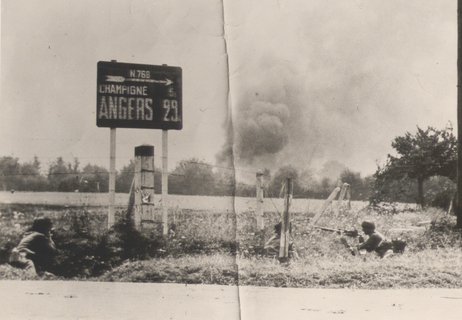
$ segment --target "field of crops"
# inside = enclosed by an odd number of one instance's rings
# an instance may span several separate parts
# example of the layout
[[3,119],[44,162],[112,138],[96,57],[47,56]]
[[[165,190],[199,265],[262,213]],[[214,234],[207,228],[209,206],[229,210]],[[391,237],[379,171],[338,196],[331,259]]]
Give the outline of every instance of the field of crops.
[[[51,217],[55,225],[55,239],[60,251],[57,261],[56,277],[82,280],[198,283],[304,287],[404,288],[415,287],[462,287],[462,234],[454,229],[455,219],[444,212],[433,208],[420,211],[411,206],[398,205],[369,208],[366,203],[353,203],[352,208],[330,206],[317,222],[321,226],[333,228],[358,229],[363,219],[374,221],[380,231],[390,238],[399,237],[406,240],[408,244],[404,253],[383,260],[373,254],[362,256],[352,256],[339,241],[339,235],[313,228],[310,220],[318,211],[324,201],[317,200],[294,199],[291,206],[292,233],[291,238],[301,258],[293,259],[287,264],[280,264],[277,259],[263,255],[262,245],[272,234],[274,224],[279,221],[283,206],[283,199],[265,199],[265,228],[262,232],[256,228],[255,198],[237,198],[170,196],[169,223],[172,231],[167,239],[160,236],[160,225],[140,234],[120,222],[114,230],[106,231],[106,207],[83,200],[87,194],[50,194],[2,193],[0,208],[0,278],[9,279],[28,278],[22,271],[6,265],[8,255],[35,216],[44,215]],[[18,199],[40,199],[47,201],[71,201],[59,206],[47,202],[38,204],[21,203]],[[124,206],[121,200],[117,216],[123,222]],[[101,199],[106,195],[97,195],[92,200]],[[77,198],[83,205],[76,206]]]

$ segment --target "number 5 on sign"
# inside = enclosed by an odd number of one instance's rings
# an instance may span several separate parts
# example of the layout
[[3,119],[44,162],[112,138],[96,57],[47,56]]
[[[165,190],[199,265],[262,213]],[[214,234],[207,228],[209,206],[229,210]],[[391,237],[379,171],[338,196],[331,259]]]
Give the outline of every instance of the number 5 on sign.
[[165,99],[164,98],[163,103],[164,113],[163,120],[169,122],[176,122],[180,121],[179,116],[178,108],[178,104],[177,100],[171,99],[173,100]]

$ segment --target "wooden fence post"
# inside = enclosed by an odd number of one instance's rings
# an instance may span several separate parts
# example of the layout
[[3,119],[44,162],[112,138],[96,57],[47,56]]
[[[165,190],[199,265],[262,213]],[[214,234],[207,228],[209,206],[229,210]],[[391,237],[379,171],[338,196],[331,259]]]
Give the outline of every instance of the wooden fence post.
[[265,226],[264,223],[264,217],[263,204],[264,200],[263,183],[262,179],[263,177],[263,173],[261,172],[257,172],[256,175],[256,214],[257,228],[259,231],[263,230]]
[[290,205],[292,197],[293,188],[292,183],[292,178],[287,178],[286,182],[284,204],[284,209],[283,216],[281,222],[281,234],[280,238],[279,259],[280,262],[287,262],[289,258],[289,253],[290,231]]
[[142,221],[150,221],[154,222],[154,165],[154,147],[150,145],[142,145],[135,148],[135,166],[134,187],[133,189],[135,197],[134,223],[136,228],[140,230],[142,227]]

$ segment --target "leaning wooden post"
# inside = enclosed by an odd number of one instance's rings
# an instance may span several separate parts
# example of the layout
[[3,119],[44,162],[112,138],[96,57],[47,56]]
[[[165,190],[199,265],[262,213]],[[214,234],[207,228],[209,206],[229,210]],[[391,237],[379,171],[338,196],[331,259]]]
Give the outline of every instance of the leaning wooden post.
[[[344,201],[346,196],[349,192],[349,187],[351,186],[347,183],[343,183],[341,189],[340,194],[338,198],[338,201],[337,206],[338,210],[342,208],[343,206],[343,201]],[[347,207],[349,204],[348,202]],[[338,215],[338,212],[337,213]]]
[[280,238],[279,261],[284,262],[288,261],[289,257],[290,228],[290,204],[292,197],[292,178],[287,178],[286,182],[284,204],[284,209],[283,216],[281,222],[281,234]]
[[315,225],[316,223],[327,208],[337,196],[341,189],[340,187],[336,187],[325,201],[322,206],[320,210],[311,220],[311,225]]
[[139,231],[142,227],[142,221],[154,221],[154,190],[155,192],[154,183],[154,147],[150,145],[142,145],[135,148],[135,164],[134,187],[133,189],[135,196],[134,225]]
[[263,205],[264,199],[263,184],[262,180],[263,176],[263,172],[257,172],[256,175],[256,213],[257,229],[260,231],[264,229],[264,218]]
[[339,205],[339,207],[342,203],[346,195],[347,190],[349,186],[349,184],[347,183],[343,183],[341,189],[340,194],[338,199]]

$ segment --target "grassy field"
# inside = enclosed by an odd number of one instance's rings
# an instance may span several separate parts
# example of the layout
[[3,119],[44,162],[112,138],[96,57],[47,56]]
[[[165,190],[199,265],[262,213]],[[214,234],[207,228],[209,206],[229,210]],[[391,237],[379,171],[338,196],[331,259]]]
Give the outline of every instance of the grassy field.
[[[253,211],[242,211],[235,213],[231,211],[181,209],[177,207],[169,211],[172,230],[167,240],[159,236],[160,226],[142,234],[133,230],[125,223],[118,224],[114,230],[106,232],[106,210],[100,207],[70,207],[2,204],[0,210],[0,279],[23,279],[28,277],[21,271],[6,264],[10,250],[16,245],[24,231],[35,216],[44,215],[52,217],[56,228],[55,239],[60,251],[57,260],[54,279],[65,279],[109,281],[167,282],[295,287],[368,288],[462,287],[462,234],[454,229],[455,218],[439,210],[430,208],[423,211],[417,211],[407,208],[390,208],[372,209],[362,205],[349,210],[343,208],[337,213],[329,209],[316,224],[327,227],[351,229],[359,227],[363,219],[375,221],[379,231],[391,238],[399,237],[408,241],[405,252],[383,260],[374,255],[352,256],[339,241],[339,235],[310,227],[310,220],[316,212],[316,208],[292,213],[292,239],[300,255],[299,260],[292,260],[287,264],[280,264],[276,259],[262,255],[262,242],[271,236],[273,226],[279,219],[279,209],[265,212],[265,229],[262,233],[257,230]],[[117,215],[121,220],[125,214],[121,207]]]
[[[38,206],[54,206],[95,207],[107,207],[109,197],[107,193],[87,193],[73,192],[69,193],[61,192],[14,192],[0,191],[0,203],[7,204],[28,204]],[[242,213],[255,210],[256,204],[256,199],[245,197],[213,196],[170,195],[169,195],[167,202],[169,207],[183,209],[199,211],[203,210],[217,212],[236,211],[234,212]],[[324,200],[314,199],[297,199],[293,199],[291,207],[293,212],[314,212],[322,207]],[[266,199],[263,204],[263,209],[268,212],[282,210],[283,206],[283,199],[280,198]],[[120,207],[125,207],[128,203],[129,194],[116,193],[115,198],[115,204]],[[351,203],[353,210],[359,210],[365,207],[367,203],[359,201],[352,201]],[[161,196],[156,194],[154,201],[155,206],[160,206]],[[413,205],[397,204],[397,208],[409,207]]]

